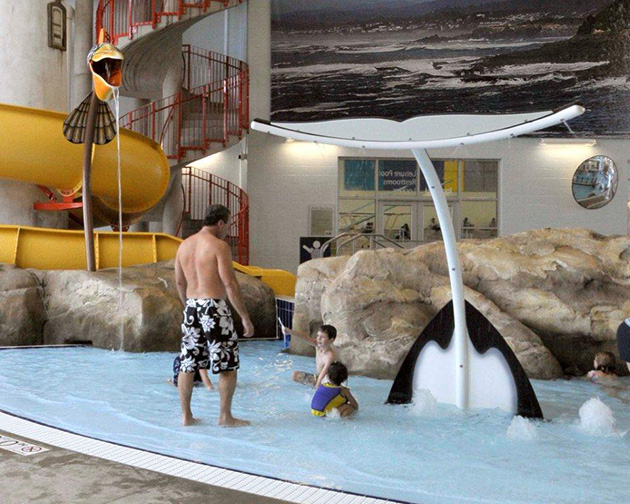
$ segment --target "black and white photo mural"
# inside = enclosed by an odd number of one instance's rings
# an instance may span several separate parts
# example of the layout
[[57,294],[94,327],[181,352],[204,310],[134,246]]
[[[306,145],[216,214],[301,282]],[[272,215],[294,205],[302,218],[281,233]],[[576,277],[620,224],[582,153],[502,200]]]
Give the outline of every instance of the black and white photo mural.
[[[571,128],[577,135],[622,136],[630,135],[630,0],[272,0],[272,121],[307,121],[369,116],[401,120],[422,114],[528,112],[552,109],[573,103],[581,103],[588,112],[571,123]],[[559,127],[544,133],[568,135],[567,128]]]

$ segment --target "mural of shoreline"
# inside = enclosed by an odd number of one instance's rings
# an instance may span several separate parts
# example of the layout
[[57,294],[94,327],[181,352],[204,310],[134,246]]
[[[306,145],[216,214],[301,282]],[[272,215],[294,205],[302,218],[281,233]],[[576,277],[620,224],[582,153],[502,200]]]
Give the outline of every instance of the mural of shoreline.
[[[321,2],[319,10],[291,11],[289,0],[273,0],[272,49],[272,121],[303,121],[372,116],[401,120],[421,114],[523,112],[552,109],[577,102],[587,106],[588,113],[571,123],[572,130],[581,135],[630,136],[630,0],[538,0],[483,1],[479,0],[439,0],[432,2],[397,0],[350,5],[345,2]],[[566,135],[566,128],[560,127],[545,133]],[[361,5],[370,4],[372,9],[361,11]]]

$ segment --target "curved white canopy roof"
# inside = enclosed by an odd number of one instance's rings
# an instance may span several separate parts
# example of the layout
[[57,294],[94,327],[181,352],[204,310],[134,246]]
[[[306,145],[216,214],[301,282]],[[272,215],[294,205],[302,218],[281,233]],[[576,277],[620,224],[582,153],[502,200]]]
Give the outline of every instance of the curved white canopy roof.
[[518,114],[479,115],[475,114],[461,115],[455,114],[418,116],[401,122],[385,119],[371,118],[344,119],[316,122],[290,123],[277,123],[256,119],[251,124],[251,129],[293,139],[357,148],[382,149],[413,149],[447,147],[485,142],[510,138],[540,130],[574,118],[584,113],[585,109],[579,105],[572,105],[558,110]]

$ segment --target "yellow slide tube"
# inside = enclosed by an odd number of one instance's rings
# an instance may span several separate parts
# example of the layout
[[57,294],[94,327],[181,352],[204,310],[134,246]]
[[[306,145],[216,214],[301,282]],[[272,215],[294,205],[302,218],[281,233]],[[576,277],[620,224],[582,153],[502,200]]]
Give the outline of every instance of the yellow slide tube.
[[[67,191],[74,191],[81,188],[84,145],[69,143],[63,135],[62,126],[67,114],[50,111],[0,104],[0,124],[4,125],[0,140],[0,177],[27,182]],[[168,161],[161,148],[157,143],[142,135],[126,129],[120,130],[123,214],[131,221],[157,204],[167,191],[170,178],[170,169]],[[117,162],[117,142],[115,138],[106,145],[94,146],[92,169],[92,192],[95,199],[95,213],[103,222],[117,223],[118,201]]]
[[[86,263],[84,235],[83,231],[62,230],[10,225],[0,225],[0,263],[13,264],[21,268],[33,268],[42,270],[85,269]],[[167,234],[157,233],[125,232],[123,236],[123,267],[169,260],[174,258],[182,240]],[[265,269],[253,266],[246,266],[233,262],[235,270],[258,278],[272,289],[277,296],[294,296],[296,280],[296,276],[284,270],[272,269]],[[96,269],[117,267],[119,263],[119,235],[115,232],[95,232]]]

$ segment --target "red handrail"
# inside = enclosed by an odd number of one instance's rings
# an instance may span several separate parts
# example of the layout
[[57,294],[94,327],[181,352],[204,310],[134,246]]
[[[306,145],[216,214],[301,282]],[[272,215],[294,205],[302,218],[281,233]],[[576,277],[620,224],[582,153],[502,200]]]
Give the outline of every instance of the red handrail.
[[212,204],[222,204],[230,210],[232,217],[226,240],[232,248],[233,256],[238,262],[245,265],[249,264],[249,203],[247,193],[239,187],[225,179],[199,169],[185,166],[182,170],[182,183],[184,198],[184,213],[192,220],[203,220],[208,206]]
[[138,132],[161,144],[166,156],[179,162],[185,157],[188,151],[206,152],[212,143],[228,144],[230,136],[241,138],[249,125],[249,75],[247,63],[213,52],[185,45],[183,49],[185,66],[184,77],[184,89],[177,93],[132,111],[121,117],[121,126]]
[[[246,63],[227,56],[185,45],[183,49],[185,66],[182,91],[121,116],[120,125],[139,132],[161,144],[167,157],[181,162],[189,150],[205,153],[213,142],[228,144],[231,135],[242,139],[243,131],[249,129],[249,71]],[[247,194],[235,184],[205,172],[186,167],[183,172],[184,213],[194,220],[203,218],[207,205],[220,202],[229,208],[233,217],[228,236],[234,257],[242,264],[249,264],[249,207]],[[198,9],[200,14],[206,12],[213,2],[228,6],[231,0],[205,0],[197,2],[177,1],[177,11],[167,9],[167,0],[99,0],[96,18],[96,32],[105,27],[108,40],[116,44],[120,37],[133,38],[138,26],[150,25],[155,29],[164,16],[181,19],[188,9]]]
[[[118,43],[119,38],[124,37],[133,38],[139,26],[150,25],[154,28],[165,18],[174,18],[181,19],[189,10],[194,10],[197,15],[205,14],[211,7],[211,3],[220,4],[224,8],[229,6],[231,0],[207,0],[197,1],[171,0],[99,0],[96,15],[96,39],[101,27],[108,33],[108,40],[114,44]],[[239,4],[244,0],[238,0]]]

